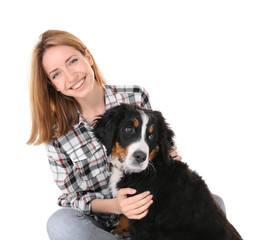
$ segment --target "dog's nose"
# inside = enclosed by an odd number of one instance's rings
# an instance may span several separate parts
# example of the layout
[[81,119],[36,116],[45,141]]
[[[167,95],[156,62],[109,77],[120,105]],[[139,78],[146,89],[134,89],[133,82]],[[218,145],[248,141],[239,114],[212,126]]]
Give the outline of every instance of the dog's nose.
[[144,161],[145,161],[147,155],[143,152],[141,151],[135,151],[134,154],[135,160],[139,163],[143,162]]

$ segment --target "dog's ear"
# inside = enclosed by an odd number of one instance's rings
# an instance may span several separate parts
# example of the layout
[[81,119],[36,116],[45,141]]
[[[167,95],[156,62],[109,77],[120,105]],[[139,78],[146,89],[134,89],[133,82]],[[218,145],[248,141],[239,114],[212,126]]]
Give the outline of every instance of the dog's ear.
[[163,158],[165,162],[169,164],[170,160],[169,154],[173,146],[175,145],[174,140],[173,140],[175,135],[171,128],[169,126],[162,114],[158,111],[154,111],[154,115],[156,118],[158,122],[158,126],[159,144],[160,151],[162,155],[162,160]]
[[125,105],[119,105],[108,110],[102,115],[98,116],[98,117],[94,122],[94,129],[93,131],[95,135],[104,146],[106,147],[108,156],[110,155],[112,151],[112,147],[114,143],[117,130],[117,126],[118,126],[120,121],[124,114],[125,109]]

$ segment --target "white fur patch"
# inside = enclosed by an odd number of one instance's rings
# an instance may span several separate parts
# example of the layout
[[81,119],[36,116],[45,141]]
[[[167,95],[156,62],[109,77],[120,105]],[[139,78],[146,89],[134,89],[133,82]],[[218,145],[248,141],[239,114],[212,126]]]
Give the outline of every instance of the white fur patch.
[[[148,120],[149,122],[149,118],[142,110],[141,113],[142,120],[141,133],[141,138],[136,142],[135,142],[128,147],[128,153],[126,159],[125,158],[126,170],[129,172],[138,172],[142,171],[147,168],[148,164],[149,151],[149,147],[147,143],[146,142],[145,137],[147,128]],[[145,161],[141,163],[137,163],[135,159],[134,154],[137,151],[141,151],[145,153],[146,155],[146,159]]]
[[109,185],[111,191],[113,195],[113,197],[116,197],[117,195],[118,190],[117,188],[117,184],[120,180],[123,175],[122,170],[121,172],[118,168],[114,167],[113,167]]

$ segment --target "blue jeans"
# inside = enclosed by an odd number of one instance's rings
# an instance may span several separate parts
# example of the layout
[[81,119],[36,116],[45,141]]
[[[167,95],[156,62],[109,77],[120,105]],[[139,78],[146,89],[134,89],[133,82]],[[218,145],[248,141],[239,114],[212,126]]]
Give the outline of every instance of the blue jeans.
[[84,214],[76,209],[68,208],[61,208],[54,213],[49,219],[47,223],[47,231],[50,239],[53,240],[99,240],[103,239],[104,240],[118,240],[115,236],[108,232],[108,229],[107,229],[93,218]]
[[[52,215],[49,219],[47,223],[47,231],[50,239],[53,240],[117,240],[117,238],[113,235],[101,224],[96,221],[91,217],[85,215],[79,211],[71,208],[61,208]],[[218,195],[213,195],[223,211],[225,212],[225,206],[223,201]]]

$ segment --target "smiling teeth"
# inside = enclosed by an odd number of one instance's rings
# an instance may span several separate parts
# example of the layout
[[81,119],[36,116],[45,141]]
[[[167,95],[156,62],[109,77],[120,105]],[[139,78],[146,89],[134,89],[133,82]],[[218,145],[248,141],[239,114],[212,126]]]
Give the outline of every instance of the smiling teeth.
[[72,87],[73,91],[74,90],[78,88],[84,83],[85,79],[84,77],[82,80],[77,83],[77,84]]

